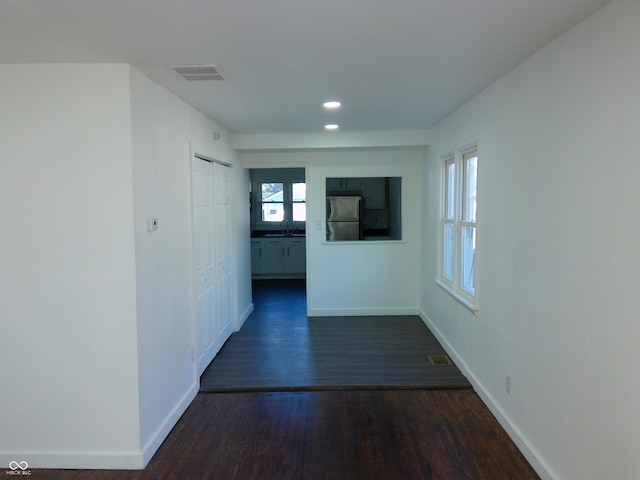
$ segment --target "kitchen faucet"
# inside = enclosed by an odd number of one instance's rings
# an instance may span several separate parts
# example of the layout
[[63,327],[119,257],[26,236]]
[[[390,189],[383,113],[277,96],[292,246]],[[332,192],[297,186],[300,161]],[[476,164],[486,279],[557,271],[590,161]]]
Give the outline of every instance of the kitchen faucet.
[[280,224],[281,227],[284,225],[282,224],[286,225],[286,229],[282,228],[282,233],[286,235],[290,234],[289,233],[289,224],[288,220],[284,219]]

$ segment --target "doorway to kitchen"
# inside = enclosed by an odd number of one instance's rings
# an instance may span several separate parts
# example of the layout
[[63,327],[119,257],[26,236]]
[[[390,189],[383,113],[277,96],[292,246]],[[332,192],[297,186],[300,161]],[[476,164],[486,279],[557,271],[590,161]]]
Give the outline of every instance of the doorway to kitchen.
[[306,198],[305,168],[257,168],[250,170],[251,267],[253,280],[269,284],[274,288],[287,286],[286,281],[296,280],[304,282],[306,278]]

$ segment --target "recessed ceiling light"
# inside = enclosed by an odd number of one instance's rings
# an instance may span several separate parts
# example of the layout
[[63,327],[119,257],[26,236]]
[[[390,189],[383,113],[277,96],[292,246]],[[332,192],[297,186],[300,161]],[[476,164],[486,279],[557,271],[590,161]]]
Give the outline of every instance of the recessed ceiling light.
[[335,109],[340,107],[341,106],[341,102],[337,101],[327,101],[323,103],[323,106],[328,109]]
[[336,124],[326,124],[325,127],[326,130],[332,130],[330,131],[336,130],[340,127]]

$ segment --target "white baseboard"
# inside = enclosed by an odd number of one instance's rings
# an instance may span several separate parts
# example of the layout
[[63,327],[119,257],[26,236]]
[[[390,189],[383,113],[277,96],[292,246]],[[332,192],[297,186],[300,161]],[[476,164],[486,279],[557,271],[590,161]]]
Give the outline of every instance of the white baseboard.
[[424,311],[420,308],[419,315],[425,324],[434,335],[454,362],[472,385],[474,390],[486,405],[497,420],[538,475],[544,480],[558,480],[560,477],[552,470],[544,459],[534,447],[530,443],[517,426],[498,404],[492,394],[476,376],[463,359],[443,335]]
[[348,316],[393,316],[418,315],[419,312],[417,308],[409,308],[401,307],[395,308],[390,308],[309,308],[307,314],[310,317]]
[[142,468],[146,467],[148,463],[169,434],[180,418],[196,396],[199,390],[199,382],[196,381],[191,387],[183,396],[164,421],[158,428],[144,446],[142,450]]
[[29,470],[35,471],[39,468],[56,469],[124,470],[139,470],[144,469],[155,453],[197,394],[199,387],[196,382],[185,394],[141,450],[131,451],[34,451],[0,451],[0,465],[7,466],[12,462],[27,462]]
[[242,327],[250,315],[254,310],[254,304],[250,303],[242,314],[238,319],[237,324],[235,331],[239,331]]
[[0,465],[6,467],[12,462],[27,462],[29,471],[33,471],[39,468],[56,469],[80,469],[103,470],[138,470],[144,468],[142,453],[138,451],[45,451],[26,451],[0,452]]

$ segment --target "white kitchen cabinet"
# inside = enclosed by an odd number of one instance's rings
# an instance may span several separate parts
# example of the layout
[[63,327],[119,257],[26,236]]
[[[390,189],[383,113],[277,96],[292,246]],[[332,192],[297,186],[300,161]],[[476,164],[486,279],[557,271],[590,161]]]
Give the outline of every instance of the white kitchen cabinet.
[[251,239],[251,269],[252,275],[262,275],[264,272],[264,262],[263,247],[263,243],[262,239]]
[[259,278],[291,278],[304,276],[306,269],[306,241],[305,237],[268,237],[264,238],[251,238],[251,254],[252,276]]
[[291,274],[304,274],[306,271],[306,239],[301,237],[299,238],[285,238],[286,252],[286,273]]
[[285,238],[263,238],[264,264],[264,268],[263,273],[267,275],[280,274],[284,274],[286,270],[285,255],[284,257],[285,247]]

